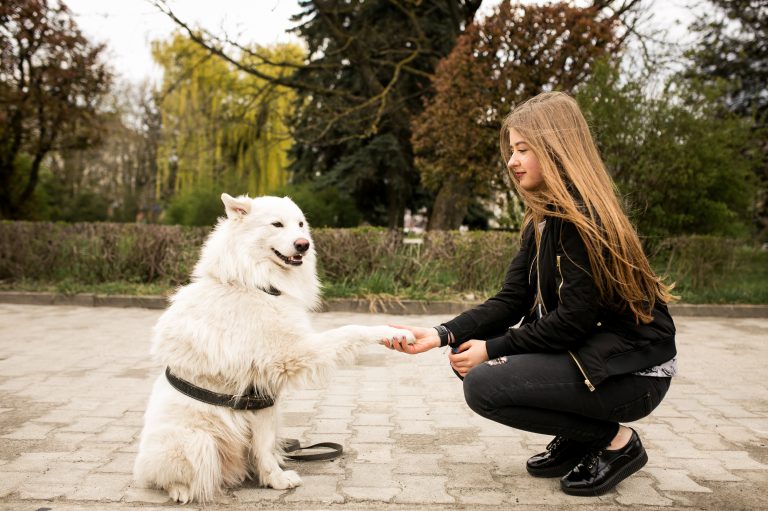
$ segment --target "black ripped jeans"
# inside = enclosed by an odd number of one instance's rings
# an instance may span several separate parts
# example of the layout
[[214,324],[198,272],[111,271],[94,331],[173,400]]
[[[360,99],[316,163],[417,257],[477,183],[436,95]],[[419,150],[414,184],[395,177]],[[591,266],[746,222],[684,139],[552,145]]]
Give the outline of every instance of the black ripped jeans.
[[670,377],[635,376],[630,374],[611,377],[600,383],[594,392],[589,391],[580,372],[568,353],[560,354],[525,354],[502,357],[476,366],[465,376],[463,387],[466,400],[470,408],[481,416],[517,429],[551,435],[560,435],[572,440],[584,443],[594,448],[602,448],[608,445],[618,432],[620,422],[631,422],[647,416],[663,399],[670,385]]

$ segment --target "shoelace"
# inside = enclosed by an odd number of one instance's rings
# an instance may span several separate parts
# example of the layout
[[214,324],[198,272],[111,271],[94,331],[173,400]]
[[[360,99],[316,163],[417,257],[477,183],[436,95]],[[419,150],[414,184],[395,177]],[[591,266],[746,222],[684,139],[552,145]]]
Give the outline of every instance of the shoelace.
[[590,473],[593,471],[593,467],[597,468],[599,457],[603,451],[601,450],[595,450],[587,453],[582,459],[577,466],[577,468],[580,466],[586,466],[586,468]]
[[565,438],[561,436],[556,436],[546,447],[546,451],[552,452],[556,450],[563,442]]

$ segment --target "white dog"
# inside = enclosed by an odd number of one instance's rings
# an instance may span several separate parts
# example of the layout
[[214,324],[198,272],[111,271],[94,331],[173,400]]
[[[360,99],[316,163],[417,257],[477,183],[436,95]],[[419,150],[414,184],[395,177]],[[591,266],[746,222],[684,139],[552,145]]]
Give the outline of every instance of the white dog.
[[[221,219],[205,243],[190,284],[179,289],[154,328],[151,354],[173,374],[157,377],[148,404],[133,476],[141,484],[166,490],[173,500],[185,503],[193,500],[204,502],[212,500],[224,487],[234,486],[253,476],[262,485],[282,490],[302,484],[296,472],[281,469],[283,451],[277,438],[279,400],[285,389],[322,382],[339,362],[351,362],[358,347],[403,337],[413,343],[411,332],[388,327],[346,326],[316,334],[311,329],[308,312],[317,307],[319,287],[315,269],[316,256],[306,221],[300,209],[288,198],[264,197],[253,199],[243,196],[236,198],[222,194],[227,218]],[[168,383],[173,376],[211,393],[234,396],[253,395],[254,391],[274,399],[276,405],[256,410],[219,406],[190,397]]]

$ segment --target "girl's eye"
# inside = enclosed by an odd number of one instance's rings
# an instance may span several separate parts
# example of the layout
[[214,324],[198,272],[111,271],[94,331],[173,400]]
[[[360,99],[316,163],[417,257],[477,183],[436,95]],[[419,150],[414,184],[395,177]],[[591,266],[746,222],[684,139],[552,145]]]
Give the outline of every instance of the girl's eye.
[[283,226],[284,225],[280,222],[273,222],[271,225],[277,228],[282,228]]
[[304,226],[304,222],[302,221],[299,222],[299,227],[303,227]]

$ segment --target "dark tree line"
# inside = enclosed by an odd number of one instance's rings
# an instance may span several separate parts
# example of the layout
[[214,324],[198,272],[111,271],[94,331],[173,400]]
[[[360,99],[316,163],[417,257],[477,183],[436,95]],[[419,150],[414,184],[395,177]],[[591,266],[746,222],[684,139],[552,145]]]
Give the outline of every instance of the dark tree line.
[[25,217],[25,210],[39,183],[42,162],[50,152],[86,148],[95,144],[99,136],[97,113],[100,102],[109,88],[112,79],[101,59],[104,46],[91,44],[75,25],[68,9],[62,3],[43,0],[6,0],[0,6],[0,214],[3,219]]

